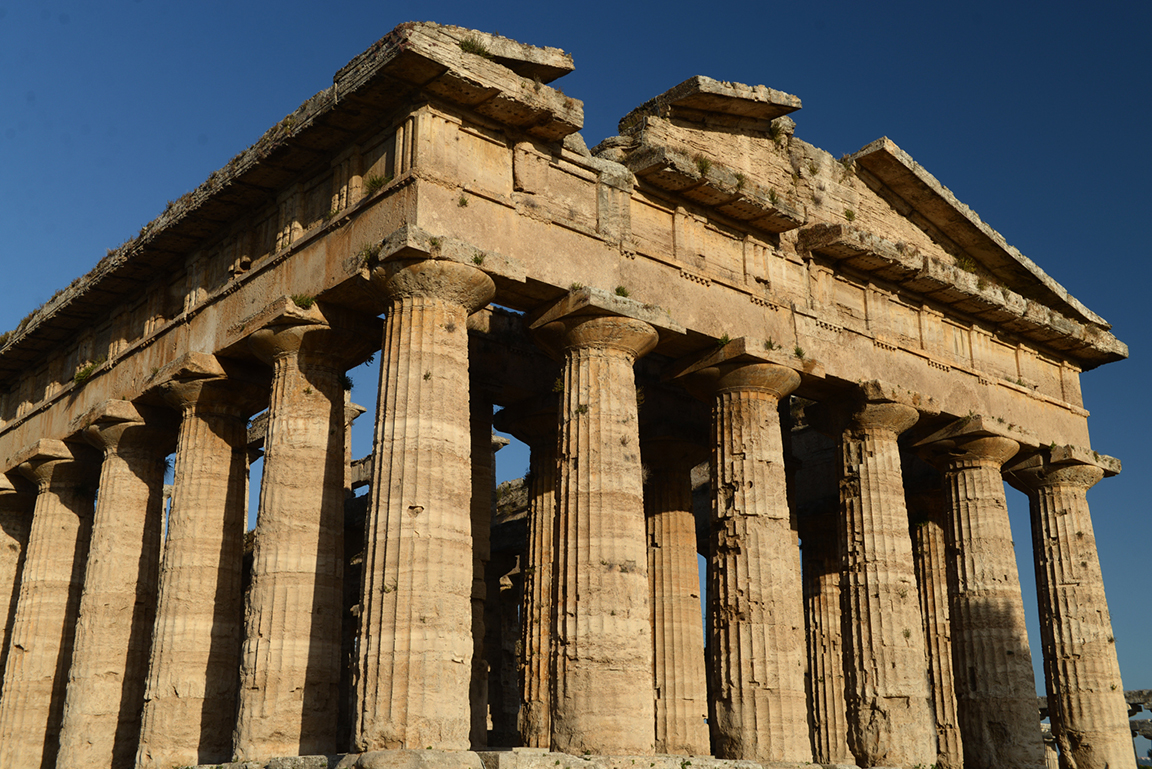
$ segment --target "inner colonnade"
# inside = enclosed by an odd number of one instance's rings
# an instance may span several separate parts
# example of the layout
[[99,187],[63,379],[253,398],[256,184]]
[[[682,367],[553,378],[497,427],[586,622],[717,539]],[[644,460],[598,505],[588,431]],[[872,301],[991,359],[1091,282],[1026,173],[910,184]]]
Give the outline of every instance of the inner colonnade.
[[[580,103],[546,85],[572,67],[566,54],[453,27],[403,25],[337,74],[332,90],[320,94],[0,346],[0,530],[19,557],[0,560],[0,602],[7,601],[0,689],[0,766],[159,767],[404,750],[447,752],[513,747],[578,756],[677,755],[870,767],[1038,767],[1046,761],[1003,481],[1029,495],[1051,729],[1066,766],[1119,767],[1132,758],[1123,693],[1086,494],[1120,463],[1090,449],[1078,372],[1127,355],[1106,324],[1007,243],[887,139],[840,163],[792,136],[796,96],[697,77],[644,105],[591,153],[579,137]],[[493,514],[493,426],[531,447],[525,536],[508,545]],[[351,462],[346,371],[379,355],[380,376],[372,458]],[[249,561],[244,560],[252,416],[264,409],[259,517]],[[694,513],[692,469],[707,462],[709,512]],[[697,552],[708,558],[706,633],[701,630]],[[163,530],[165,457],[174,454],[171,504]],[[475,56],[463,41],[482,41],[492,56]],[[364,505],[349,497],[360,484],[371,486]]]

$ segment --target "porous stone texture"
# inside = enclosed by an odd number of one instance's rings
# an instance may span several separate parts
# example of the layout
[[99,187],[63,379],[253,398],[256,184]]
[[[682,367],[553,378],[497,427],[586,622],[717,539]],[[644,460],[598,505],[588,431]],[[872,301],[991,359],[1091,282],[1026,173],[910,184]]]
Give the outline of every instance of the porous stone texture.
[[931,765],[936,759],[935,729],[925,667],[926,651],[919,608],[897,437],[917,421],[917,409],[900,402],[863,402],[849,412],[840,435],[841,470],[840,481],[841,500],[842,624],[845,649],[845,689],[848,717],[848,744],[858,764],[865,767]]
[[552,647],[553,668],[551,733],[553,749],[572,754],[651,754],[654,749],[654,695],[652,685],[652,637],[634,363],[656,345],[657,333],[647,323],[624,317],[575,315],[546,327],[560,338],[564,359],[558,461],[555,557],[556,617]]
[[806,640],[798,542],[789,511],[778,402],[796,388],[801,378],[794,370],[768,363],[725,364],[711,373],[713,448],[712,461],[713,515],[711,529],[709,583],[710,727],[713,749],[717,757],[766,761],[810,761],[812,756],[808,728],[804,674]]
[[135,407],[123,401],[111,401],[98,408],[84,434],[103,454],[96,505],[62,723],[58,761],[60,767],[107,767],[131,769],[137,750],[141,710],[156,608],[165,459],[174,444],[175,424],[154,413],[150,425]]
[[1132,758],[1132,744],[1123,689],[1093,529],[1086,497],[1087,491],[1104,476],[1101,467],[1079,463],[1055,464],[1038,457],[1022,466],[1012,467],[1011,480],[1029,494],[1042,638],[1050,718],[1063,765],[1071,769],[1103,769],[1130,765]]
[[950,560],[948,573],[957,705],[963,744],[964,766],[973,769],[1015,768],[1039,769],[1044,766],[1044,755],[1034,698],[1035,688],[1020,585],[1000,466],[1019,451],[1019,444],[1010,438],[977,434],[960,436],[929,444],[927,454],[943,473],[948,512],[944,532]]
[[655,751],[662,754],[707,755],[711,753],[707,723],[708,707],[695,518],[692,505],[691,469],[707,455],[701,447],[670,439],[648,441],[642,444],[645,478],[644,502],[648,535],[648,561],[654,658],[655,716]]
[[402,748],[462,749],[469,746],[473,564],[470,510],[471,482],[467,316],[491,300],[494,290],[491,278],[477,268],[455,262],[398,260],[375,267],[372,283],[390,302],[385,324],[376,430],[371,509],[367,529],[354,708],[354,747],[361,751]]
[[945,526],[947,522],[944,493],[938,474],[921,462],[920,466],[936,476],[927,484],[909,484],[907,462],[905,466],[906,494],[910,518],[910,530],[923,626],[928,656],[928,667],[934,708],[937,743],[937,765],[939,769],[963,769],[964,761],[953,674],[952,628],[950,620],[948,578],[948,561],[945,543]]
[[259,357],[273,365],[259,512],[256,526],[251,585],[247,594],[238,714],[234,742],[234,757],[239,760],[336,752],[340,747],[336,728],[339,706],[345,467],[345,396],[342,384],[343,357],[356,348],[355,339],[320,322],[286,318],[249,336],[249,343]]
[[844,668],[841,620],[841,582],[837,527],[838,517],[834,509],[808,522],[811,532],[804,538],[802,552],[809,674],[808,680],[811,736],[814,760],[818,762],[844,762],[853,760],[847,744],[846,702],[844,696]]
[[3,677],[13,622],[17,605],[35,498],[35,494],[18,487],[19,479],[14,483],[6,474],[0,474],[0,624],[0,692],[3,686]]
[[55,768],[66,689],[68,664],[71,659],[93,516],[94,496],[99,469],[98,455],[91,447],[54,440],[40,440],[17,457],[19,471],[36,484],[37,490],[16,612],[13,622],[0,702],[0,766]]
[[140,769],[225,760],[231,758],[243,622],[241,575],[247,494],[247,419],[266,398],[266,390],[224,377],[174,378],[160,386],[167,399],[182,412],[174,466],[174,485],[161,570],[157,613],[144,701],[137,764]]
[[496,417],[497,427],[510,433],[531,447],[528,492],[527,539],[523,568],[523,602],[521,610],[521,634],[519,671],[520,691],[519,731],[522,745],[529,748],[549,748],[551,743],[550,656],[553,616],[553,548],[556,500],[558,408],[558,399],[553,396],[540,398],[502,410]]

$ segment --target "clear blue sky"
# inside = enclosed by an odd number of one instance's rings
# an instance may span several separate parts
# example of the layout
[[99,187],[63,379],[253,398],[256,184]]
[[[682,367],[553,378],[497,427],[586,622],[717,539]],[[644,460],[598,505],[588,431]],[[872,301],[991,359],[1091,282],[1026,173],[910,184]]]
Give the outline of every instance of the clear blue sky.
[[[1084,374],[1082,380],[1095,449],[1122,458],[1126,470],[1089,493],[1126,688],[1152,688],[1152,616],[1147,603],[1152,525],[1148,517],[1150,332],[1146,321],[1148,262],[1146,226],[1152,205],[1147,80],[1152,73],[1152,4],[1146,3],[744,3],[534,3],[207,1],[193,3],[111,0],[95,3],[0,0],[0,286],[0,330],[6,330],[140,228],[314,93],[329,86],[334,72],[401,21],[428,20],[464,25],[572,52],[578,69],[555,84],[584,102],[588,145],[615,133],[615,121],[633,107],[693,74],[768,86],[800,96],[797,136],[840,156],[886,134],[1030,258],[1106,319],[1131,349],[1131,359]],[[1026,595],[1034,608],[1026,507],[1022,495],[1009,491]],[[520,475],[528,460],[510,449],[500,455],[503,476]],[[374,383],[360,374],[354,397],[370,405]],[[1039,643],[1033,621],[1032,647],[1038,659]]]

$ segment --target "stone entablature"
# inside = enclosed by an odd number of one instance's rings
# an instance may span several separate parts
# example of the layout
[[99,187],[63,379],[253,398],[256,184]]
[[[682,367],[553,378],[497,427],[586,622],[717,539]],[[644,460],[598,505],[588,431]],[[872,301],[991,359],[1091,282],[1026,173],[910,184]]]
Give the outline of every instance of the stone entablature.
[[[46,622],[61,642],[40,657],[8,648],[0,730],[70,756],[97,750],[77,730],[101,714],[80,689],[105,650],[85,639],[104,593],[135,594],[152,638],[123,638],[143,700],[107,750],[146,766],[311,752],[482,746],[489,714],[494,733],[573,753],[645,754],[704,746],[721,758],[791,761],[855,759],[861,766],[979,763],[1033,767],[1042,746],[1026,701],[1033,694],[1003,496],[1004,473],[1032,496],[1037,558],[1047,569],[1044,650],[1062,750],[1091,763],[1116,748],[1119,681],[1106,609],[1096,612],[1089,641],[1071,633],[1104,598],[1097,567],[1077,592],[1063,584],[1061,509],[1090,532],[1086,489],[1120,464],[1090,449],[1079,372],[1127,356],[1105,321],[1080,304],[886,138],[841,161],[793,136],[797,96],[697,76],[629,113],[614,136],[589,152],[579,134],[583,104],[546,84],[573,69],[568,55],[454,27],[406,23],[336,74],[334,82],[7,336],[0,347],[0,466],[4,507],[33,515],[31,531],[12,535],[26,553],[9,635],[24,639]],[[109,432],[163,422],[164,446],[179,438],[162,564],[146,543],[139,574],[108,569],[108,552],[140,550],[108,496],[148,502],[134,526],[155,539],[161,480],[129,488]],[[701,538],[710,557],[708,694],[694,622],[682,620],[693,594],[686,478],[669,497],[651,486],[691,466],[651,444],[672,439],[710,454],[712,510]],[[507,409],[496,421],[528,437],[534,454],[524,546],[496,554],[489,540],[492,406]],[[339,378],[377,351],[382,364],[373,460],[350,464],[345,435],[354,413]],[[913,445],[940,467],[932,545],[949,555],[913,553]],[[244,488],[249,454],[267,451],[252,565],[244,567]],[[955,694],[923,678],[924,658],[950,646],[925,640],[951,632],[952,661],[969,665]],[[512,650],[521,639],[521,721],[508,706],[510,663],[495,687],[495,646]],[[46,526],[69,526],[70,560],[53,559]],[[372,487],[358,514],[344,514],[345,494]],[[1001,655],[1015,655],[1007,694],[995,672]],[[995,603],[997,635],[991,645],[977,630]],[[86,664],[53,679],[73,645]],[[645,477],[640,448],[671,467]],[[933,713],[950,696],[959,704],[959,720]],[[1076,544],[1085,564],[1097,563],[1091,539]],[[1090,651],[1095,668],[1061,666]],[[695,722],[707,697],[709,735]],[[105,449],[103,465],[80,433]],[[813,681],[817,667],[842,681]],[[0,760],[29,757],[0,746]],[[691,669],[667,661],[691,653]],[[268,406],[261,426],[246,420]]]

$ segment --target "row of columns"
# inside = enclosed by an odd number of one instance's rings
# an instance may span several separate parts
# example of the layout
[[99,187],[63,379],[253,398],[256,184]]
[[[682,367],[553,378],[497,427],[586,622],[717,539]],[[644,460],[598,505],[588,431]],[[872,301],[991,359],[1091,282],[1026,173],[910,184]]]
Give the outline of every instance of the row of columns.
[[[579,754],[695,753],[769,761],[854,760],[862,766],[928,766],[963,744],[964,767],[1039,766],[1043,759],[999,466],[1018,448],[1013,441],[977,433],[938,438],[925,450],[944,471],[949,503],[935,531],[945,537],[920,548],[920,581],[946,581],[948,621],[938,598],[922,605],[896,438],[918,420],[916,409],[880,391],[825,407],[815,420],[838,439],[840,496],[835,553],[806,548],[807,600],[794,518],[789,505],[779,407],[801,381],[793,369],[756,360],[727,361],[695,372],[689,386],[712,403],[712,490],[707,664],[696,614],[695,548],[687,470],[692,452],[670,442],[640,444],[634,364],[659,341],[656,328],[633,318],[587,309],[561,315],[537,330],[540,342],[563,362],[559,404],[510,409],[503,420],[532,447],[532,484],[522,620],[521,729],[524,744]],[[335,329],[319,311],[288,307],[249,339],[254,353],[273,366],[272,390],[207,364],[183,364],[161,375],[157,391],[180,411],[173,498],[160,565],[161,486],[172,428],[161,414],[125,402],[90,415],[81,432],[104,452],[99,481],[81,444],[43,440],[21,458],[20,471],[38,484],[0,694],[0,766],[58,755],[58,766],[162,766],[340,751],[336,721],[340,687],[345,416],[340,376],[357,354],[357,336]],[[352,684],[352,749],[465,748],[476,741],[476,639],[486,556],[476,526],[466,317],[494,298],[494,283],[478,268],[450,261],[402,260],[375,266],[371,280],[386,301],[373,476]],[[1094,682],[1119,680],[1085,496],[1099,469],[1039,463],[1012,475],[1031,491],[1049,685],[1061,748],[1084,767],[1115,759],[1115,691],[1099,691]],[[269,401],[269,424],[252,581],[244,608],[240,585],[247,470],[246,419]],[[951,626],[953,675],[926,644],[925,622]],[[955,682],[956,729],[939,697],[949,677]],[[645,492],[641,451],[654,469]],[[809,742],[809,700],[816,739]]]

